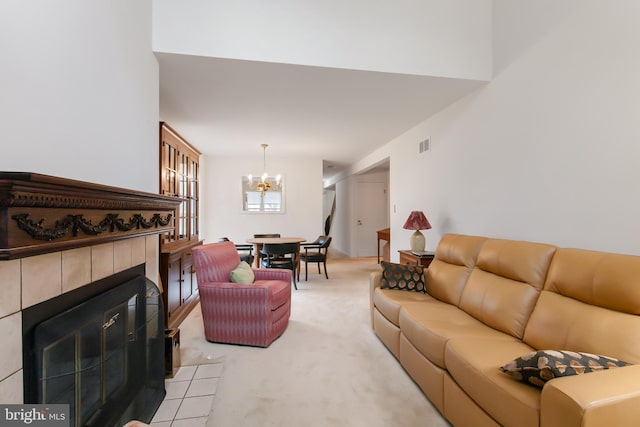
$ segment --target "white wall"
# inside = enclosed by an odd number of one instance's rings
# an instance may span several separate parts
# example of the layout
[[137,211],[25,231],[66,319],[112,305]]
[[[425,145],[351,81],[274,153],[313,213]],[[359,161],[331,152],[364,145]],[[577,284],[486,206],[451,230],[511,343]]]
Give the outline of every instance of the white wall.
[[224,236],[240,244],[257,233],[279,233],[284,236],[303,237],[310,241],[324,233],[322,173],[322,161],[308,158],[278,158],[267,155],[267,170],[271,175],[282,174],[284,178],[285,192],[285,213],[242,213],[241,177],[248,174],[261,175],[263,171],[263,157],[235,157],[203,156],[206,169],[201,196],[203,200],[202,208],[204,214],[201,219],[201,236],[207,242],[214,242]]
[[[401,136],[356,165],[356,169],[390,155],[392,254],[408,245],[410,232],[401,228],[409,210],[422,209],[427,215],[434,229],[426,231],[427,249],[433,250],[444,233],[451,232],[547,242],[563,246],[636,254],[640,254],[640,193],[637,186],[640,181],[640,82],[640,56],[638,52],[640,37],[640,3],[628,1],[556,1],[530,2],[506,0],[494,0],[496,74],[492,82]],[[431,136],[432,150],[418,156],[417,142]],[[544,23],[536,33],[530,22],[532,16]]]
[[0,170],[34,172],[152,192],[158,192],[158,64],[151,50],[151,0],[98,0],[89,2],[74,0],[47,1],[43,0],[4,0],[0,17],[0,94],[0,121],[3,134]]
[[353,69],[485,80],[491,77],[491,0],[397,0],[392,2],[361,0],[328,0],[322,1],[300,0],[280,0],[276,2],[257,0],[239,2],[199,0],[154,0],[154,51],[163,52]]
[[352,223],[352,217],[351,200],[353,200],[351,178],[346,178],[335,183],[336,201],[336,208],[331,232],[332,240],[331,246],[335,252],[343,256],[351,256],[352,251],[351,230],[354,227]]

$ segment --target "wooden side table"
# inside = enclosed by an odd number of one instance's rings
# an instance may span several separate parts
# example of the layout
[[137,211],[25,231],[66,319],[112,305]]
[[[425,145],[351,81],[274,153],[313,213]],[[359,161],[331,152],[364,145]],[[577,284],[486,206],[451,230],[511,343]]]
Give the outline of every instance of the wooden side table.
[[377,232],[378,254],[378,264],[380,264],[380,241],[383,240],[389,242],[390,242],[390,228],[385,228],[387,229],[378,230]]
[[434,258],[436,252],[427,252],[424,254],[418,255],[409,250],[399,250],[400,264],[420,265],[426,268],[428,267]]

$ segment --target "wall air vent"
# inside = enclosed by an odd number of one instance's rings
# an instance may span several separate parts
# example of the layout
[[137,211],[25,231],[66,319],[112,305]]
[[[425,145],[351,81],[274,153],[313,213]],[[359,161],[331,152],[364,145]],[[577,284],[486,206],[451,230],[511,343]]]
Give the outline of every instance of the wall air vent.
[[419,143],[419,153],[423,153],[430,150],[430,138],[428,138],[424,140],[420,142]]

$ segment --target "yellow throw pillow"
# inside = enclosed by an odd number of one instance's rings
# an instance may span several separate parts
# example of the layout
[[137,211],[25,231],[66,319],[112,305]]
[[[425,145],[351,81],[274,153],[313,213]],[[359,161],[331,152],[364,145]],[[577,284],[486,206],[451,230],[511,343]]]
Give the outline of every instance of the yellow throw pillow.
[[250,265],[246,261],[241,261],[239,265],[231,272],[230,278],[231,282],[245,284],[251,284],[255,281],[255,276],[253,271]]

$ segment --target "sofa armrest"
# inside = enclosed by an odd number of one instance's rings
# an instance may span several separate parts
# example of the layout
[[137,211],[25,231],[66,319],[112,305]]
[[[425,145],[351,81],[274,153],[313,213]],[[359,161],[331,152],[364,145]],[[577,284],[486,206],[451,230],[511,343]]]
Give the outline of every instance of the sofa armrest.
[[555,379],[545,384],[541,396],[541,427],[584,427],[628,425],[636,425],[640,417],[640,365],[633,365],[624,367]]
[[381,286],[382,271],[375,271],[370,274],[370,292],[372,295],[375,288],[377,288]]
[[371,325],[373,329],[373,325],[374,303],[373,296],[376,288],[379,288],[381,285],[382,271],[377,271],[370,274],[370,307]]

